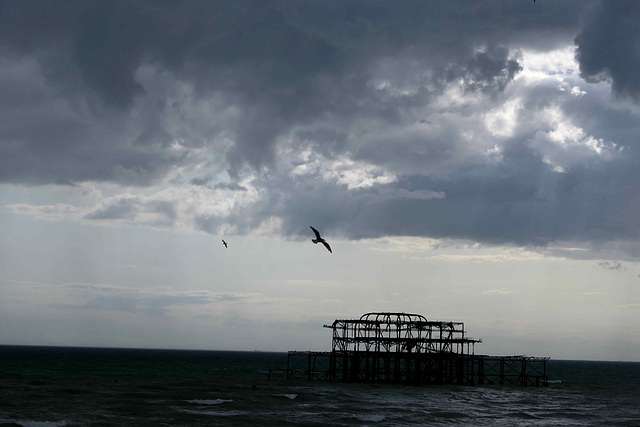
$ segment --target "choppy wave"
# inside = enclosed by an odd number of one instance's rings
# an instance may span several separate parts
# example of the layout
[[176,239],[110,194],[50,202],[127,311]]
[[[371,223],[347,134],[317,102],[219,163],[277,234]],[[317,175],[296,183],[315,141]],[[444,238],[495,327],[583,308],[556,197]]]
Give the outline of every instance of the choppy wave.
[[298,395],[293,393],[287,393],[278,395],[286,398],[292,400],[296,399]]
[[226,410],[222,411],[204,410],[197,411],[193,410],[182,409],[180,412],[197,415],[202,415],[218,417],[232,417],[241,416],[249,414],[249,411],[239,410]]
[[548,365],[551,380],[549,387],[485,386],[405,386],[386,384],[352,384],[306,381],[266,380],[268,368],[286,365],[286,354],[214,352],[196,352],[88,349],[17,349],[9,351],[0,346],[0,379],[0,423],[28,427],[57,427],[83,425],[258,425],[262,427],[279,426],[285,423],[300,425],[446,425],[459,424],[479,426],[543,425],[640,425],[640,408],[636,399],[640,394],[640,364],[552,361]]
[[196,399],[192,400],[186,400],[185,402],[194,404],[203,405],[219,405],[224,403],[233,402],[233,400],[231,399]]
[[6,420],[0,419],[0,424],[10,424],[17,425],[23,427],[64,427],[68,425],[68,421],[64,420],[58,421],[46,421],[24,420],[18,420],[14,419],[10,420]]
[[354,418],[358,419],[358,420],[366,422],[379,422],[384,421],[386,417],[384,415],[380,414],[366,414],[364,415],[354,415]]

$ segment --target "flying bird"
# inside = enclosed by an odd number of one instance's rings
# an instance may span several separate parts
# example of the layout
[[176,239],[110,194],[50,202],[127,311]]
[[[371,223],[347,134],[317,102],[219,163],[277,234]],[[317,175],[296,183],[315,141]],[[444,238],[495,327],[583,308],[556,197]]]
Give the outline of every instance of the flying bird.
[[329,245],[326,241],[326,240],[321,237],[319,232],[314,227],[310,226],[310,227],[313,231],[315,233],[316,239],[312,239],[313,244],[321,243],[325,246],[330,253],[332,253],[331,247]]
[[223,238],[222,241],[226,249],[228,247],[227,244]]

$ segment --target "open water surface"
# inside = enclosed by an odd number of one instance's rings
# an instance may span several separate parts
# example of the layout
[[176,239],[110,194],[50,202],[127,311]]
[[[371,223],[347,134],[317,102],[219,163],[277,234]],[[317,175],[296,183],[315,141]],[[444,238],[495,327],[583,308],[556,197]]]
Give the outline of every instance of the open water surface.
[[193,351],[0,346],[0,425],[41,426],[174,426],[259,425],[263,426],[304,425],[438,426],[446,425],[502,426],[640,426],[640,363],[567,361],[548,361],[547,370],[552,383],[549,387],[487,386],[412,386],[267,380],[268,369],[286,367],[287,353]]

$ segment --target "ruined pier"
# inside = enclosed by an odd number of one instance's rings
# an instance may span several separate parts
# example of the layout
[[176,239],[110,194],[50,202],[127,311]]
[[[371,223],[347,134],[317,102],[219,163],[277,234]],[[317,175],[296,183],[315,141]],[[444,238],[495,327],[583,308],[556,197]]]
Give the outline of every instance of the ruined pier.
[[271,369],[269,377],[283,375],[290,380],[317,380],[351,382],[373,382],[419,384],[512,385],[535,386],[548,385],[546,366],[547,357],[475,355],[475,345],[483,341],[465,336],[464,324],[460,322],[429,321],[422,315],[402,313],[377,312],[365,314],[358,319],[339,319],[325,327],[333,330],[332,350],[328,352],[289,351],[286,369]]

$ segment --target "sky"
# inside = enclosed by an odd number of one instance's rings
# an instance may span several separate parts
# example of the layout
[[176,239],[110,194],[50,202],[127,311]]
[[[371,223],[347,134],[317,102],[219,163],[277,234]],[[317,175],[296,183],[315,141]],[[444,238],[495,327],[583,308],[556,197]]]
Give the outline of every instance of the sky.
[[[559,359],[640,361],[640,136],[640,2],[615,0],[411,1],[91,1],[81,2],[0,0],[0,344],[283,351],[331,349],[331,331],[322,325],[379,311],[423,314],[429,320],[462,321],[479,354],[546,356]],[[312,243],[311,225],[320,230],[334,251]]]

